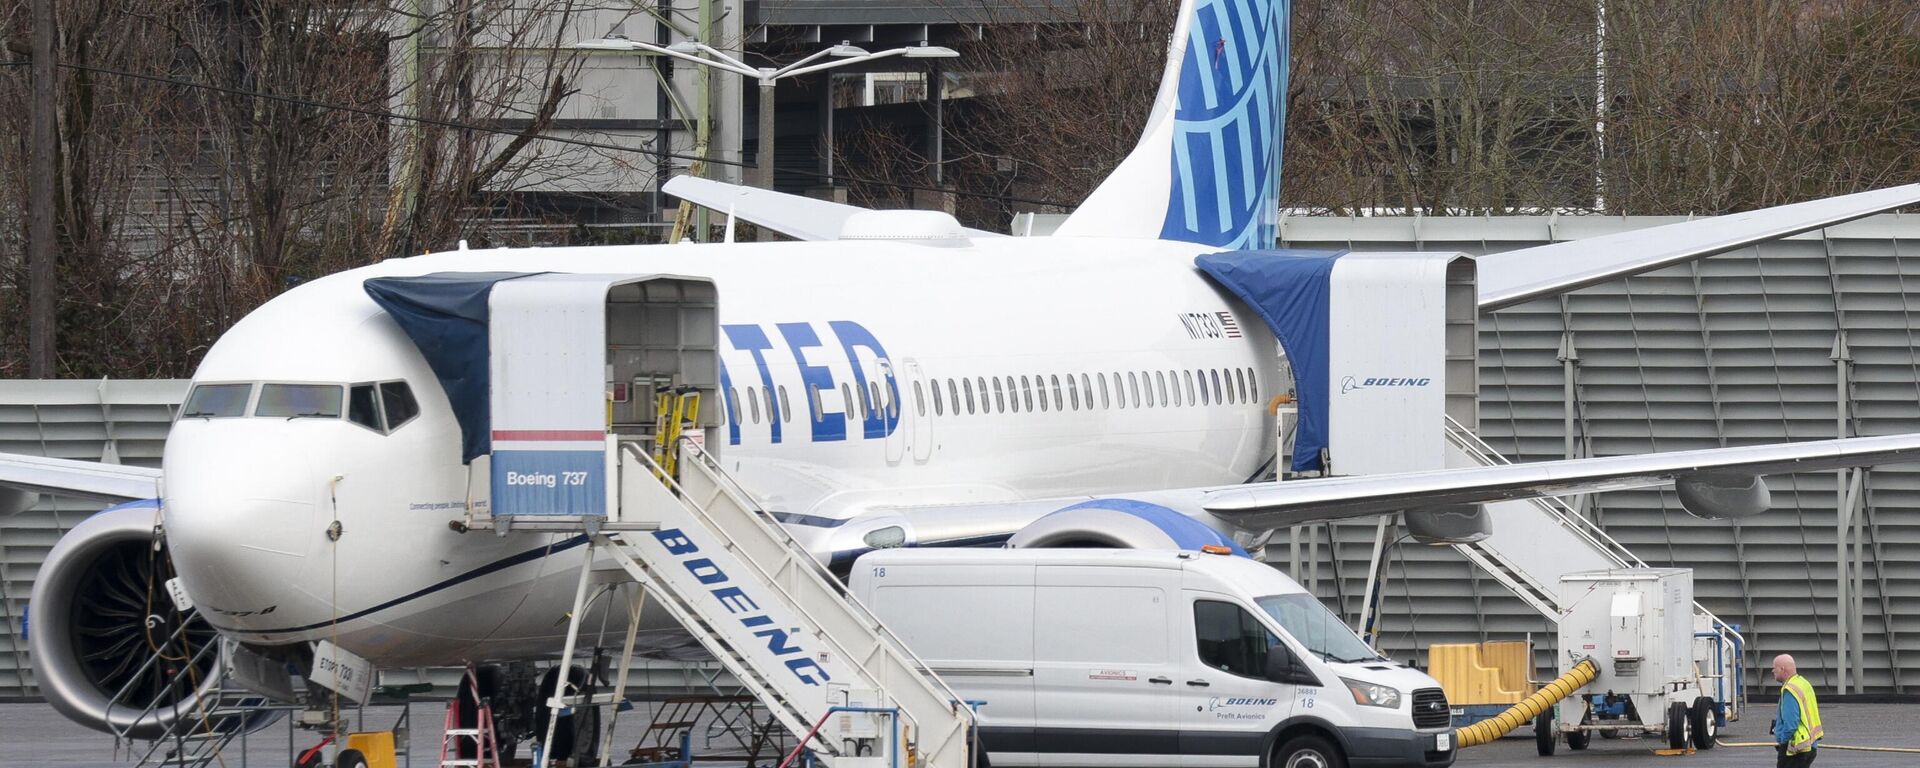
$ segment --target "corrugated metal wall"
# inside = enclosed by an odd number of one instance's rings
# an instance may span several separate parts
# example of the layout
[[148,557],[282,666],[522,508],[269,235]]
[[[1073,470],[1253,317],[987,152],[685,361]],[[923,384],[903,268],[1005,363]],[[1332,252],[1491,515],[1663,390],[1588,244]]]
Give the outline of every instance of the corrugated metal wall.
[[[1920,307],[1920,217],[1889,214],[1484,315],[1481,326],[1481,419],[1478,431],[1493,446],[1518,461],[1562,458],[1567,407],[1560,350],[1566,338],[1575,350],[1574,430],[1578,455],[1614,455],[1835,437],[1838,397],[1834,347],[1841,330],[1852,359],[1846,396],[1851,435],[1920,432],[1920,356],[1915,352],[1915,310]],[[1828,688],[1835,680],[1836,477],[1830,472],[1769,478],[1776,508],[1738,523],[1696,520],[1682,512],[1671,491],[1617,491],[1588,502],[1592,518],[1651,565],[1693,567],[1698,600],[1727,621],[1745,626],[1752,664],[1779,652],[1794,653],[1815,683]],[[1920,657],[1920,470],[1888,465],[1867,474],[1863,618],[1866,690],[1906,694],[1920,684],[1920,670],[1900,664]],[[1450,550],[1405,543],[1391,549],[1380,642],[1402,659],[1431,643],[1515,638],[1531,631],[1543,646],[1553,638],[1546,623]],[[1291,219],[1282,232],[1290,247],[1491,252],[1660,223],[1667,219],[1525,217],[1482,219]],[[1371,523],[1335,526],[1333,558],[1322,557],[1322,596],[1357,614],[1375,530]]]
[[[1856,435],[1920,431],[1920,362],[1912,329],[1920,302],[1920,217],[1881,216],[1844,226],[1505,310],[1481,319],[1481,436],[1519,461],[1560,458],[1564,442],[1562,335],[1570,329],[1576,352],[1575,434],[1581,455],[1611,455],[1834,436],[1836,403],[1835,334],[1844,328],[1852,358],[1848,396]],[[1722,617],[1745,626],[1757,654],[1794,653],[1822,687],[1830,685],[1834,648],[1835,476],[1821,473],[1771,479],[1777,509],[1737,524],[1696,520],[1682,513],[1670,492],[1617,492],[1590,504],[1591,515],[1650,564],[1694,567],[1698,599]],[[127,463],[157,465],[167,423],[184,392],[184,382],[0,382],[0,451],[98,460],[110,444]],[[1544,646],[1552,643],[1548,624],[1451,550],[1402,543],[1389,550],[1380,642],[1398,658],[1416,657],[1427,644],[1534,636]],[[1920,669],[1901,669],[1920,654],[1920,470],[1883,466],[1866,477],[1868,526],[1864,601],[1867,683],[1871,691],[1907,693],[1920,684]],[[1514,217],[1489,219],[1289,218],[1282,225],[1289,247],[1490,252],[1662,223],[1668,219]],[[58,498],[0,524],[0,697],[31,694],[31,675],[18,621],[39,562],[58,535],[97,506]],[[1375,526],[1363,521],[1320,529],[1320,595],[1357,615]]]
[[[175,380],[110,380],[98,382],[78,381],[0,381],[0,452],[85,460],[113,460],[132,465],[158,467],[163,443],[177,407],[185,397],[187,382]],[[35,507],[10,518],[0,519],[0,698],[35,695],[30,660],[20,624],[40,563],[62,533],[104,505],[66,497],[43,497]]]

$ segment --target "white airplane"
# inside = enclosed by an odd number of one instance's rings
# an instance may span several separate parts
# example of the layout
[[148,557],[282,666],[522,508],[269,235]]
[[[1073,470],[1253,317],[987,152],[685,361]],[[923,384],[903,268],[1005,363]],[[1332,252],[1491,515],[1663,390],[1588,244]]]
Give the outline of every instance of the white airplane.
[[[872,211],[690,178],[674,179],[668,191],[799,238],[800,242],[468,250],[400,258],[314,280],[273,299],[237,323],[205,355],[157,470],[28,457],[0,457],[0,486],[125,501],[75,527],[46,561],[33,593],[31,642],[39,683],[50,702],[80,724],[153,733],[192,708],[165,708],[147,717],[107,702],[133,676],[156,586],[173,569],[212,631],[270,655],[293,657],[325,638],[386,668],[548,658],[555,652],[583,549],[579,537],[465,533],[448,524],[488,502],[487,474],[468,462],[488,445],[539,444],[553,436],[487,429],[473,418],[473,382],[435,365],[393,313],[394,291],[431,289],[471,301],[496,282],[535,272],[670,276],[707,281],[716,289],[724,412],[707,443],[735,477],[822,560],[840,562],[877,546],[994,544],[1022,534],[1052,542],[1128,546],[1139,530],[1193,543],[1303,522],[1527,497],[1920,459],[1920,434],[1414,473],[1248,483],[1277,452],[1269,401],[1295,387],[1279,378],[1275,336],[1260,311],[1226,289],[1195,260],[1274,244],[1287,39],[1284,1],[1190,0],[1171,39],[1168,68],[1141,144],[1052,237],[1012,238],[961,228],[944,213]],[[1480,258],[1480,308],[1486,310],[1920,202],[1920,184]],[[689,637],[661,615],[650,619],[641,649],[656,658],[692,655]],[[148,555],[160,535],[171,566]],[[625,606],[601,603],[615,627]]]

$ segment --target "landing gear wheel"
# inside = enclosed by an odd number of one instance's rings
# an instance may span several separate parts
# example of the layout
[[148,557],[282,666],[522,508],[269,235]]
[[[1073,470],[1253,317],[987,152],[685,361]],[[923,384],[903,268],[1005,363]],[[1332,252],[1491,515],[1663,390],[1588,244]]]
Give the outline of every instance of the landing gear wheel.
[[1717,717],[1713,700],[1703,696],[1695,699],[1689,713],[1690,724],[1692,731],[1692,743],[1696,749],[1705,750],[1713,748],[1717,734]]
[[1689,708],[1682,702],[1673,702],[1670,706],[1667,721],[1667,738],[1670,749],[1685,750],[1689,745],[1690,740],[1689,733]]
[[1573,731],[1566,734],[1566,739],[1568,747],[1572,750],[1578,751],[1587,749],[1591,741],[1591,733],[1587,731],[1582,730],[1580,731]]
[[1285,743],[1275,754],[1275,759],[1269,764],[1277,768],[1345,768],[1347,762],[1335,746],[1318,737],[1302,735],[1294,738]]
[[1542,712],[1534,721],[1534,729],[1538,755],[1544,757],[1555,755],[1557,743],[1557,735],[1554,731],[1553,714],[1551,710]]
[[334,768],[369,768],[369,762],[360,751],[350,749],[340,752]]

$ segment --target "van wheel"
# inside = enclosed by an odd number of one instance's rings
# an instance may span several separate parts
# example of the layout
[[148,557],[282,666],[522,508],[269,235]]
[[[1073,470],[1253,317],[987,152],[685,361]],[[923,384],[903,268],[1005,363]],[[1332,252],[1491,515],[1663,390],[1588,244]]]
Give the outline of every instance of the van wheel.
[[1578,751],[1587,749],[1591,741],[1591,733],[1587,731],[1582,730],[1580,731],[1571,731],[1566,734],[1566,739],[1568,747],[1572,750]]
[[1311,735],[1302,735],[1289,740],[1275,753],[1275,759],[1270,763],[1271,768],[1345,768],[1346,762],[1336,747],[1319,737]]

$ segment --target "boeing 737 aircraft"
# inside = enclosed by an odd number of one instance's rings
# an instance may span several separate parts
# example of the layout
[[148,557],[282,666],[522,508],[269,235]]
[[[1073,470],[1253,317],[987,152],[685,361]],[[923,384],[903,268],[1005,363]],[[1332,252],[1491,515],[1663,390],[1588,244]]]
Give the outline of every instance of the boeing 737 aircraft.
[[[1179,537],[1230,536],[1304,522],[1713,478],[1735,486],[1758,475],[1920,459],[1920,434],[1465,469],[1249,483],[1278,452],[1270,401],[1300,388],[1303,413],[1317,406],[1279,365],[1310,341],[1277,336],[1258,296],[1228,288],[1220,274],[1273,257],[1276,229],[1288,38],[1285,0],[1189,0],[1174,32],[1159,94],[1140,145],[1052,237],[1012,238],[961,228],[945,213],[874,211],[683,177],[667,188],[678,195],[799,238],[799,242],[467,250],[399,258],[310,281],[272,300],[236,324],[205,354],[157,470],[26,457],[0,458],[0,485],[132,502],[97,514],[67,534],[41,570],[33,597],[31,641],[41,692],[76,722],[152,733],[188,707],[147,716],[106,703],[131,678],[146,615],[138,596],[173,570],[212,631],[267,654],[295,658],[325,638],[384,667],[500,662],[552,656],[584,549],[578,536],[464,532],[454,523],[487,507],[486,451],[553,446],[577,435],[495,427],[471,419],[472,392],[395,312],[424,293],[483,302],[490,287],[539,273],[655,277],[712,286],[720,404],[706,443],[727,470],[823,561],[842,562],[874,547],[1002,543],[1135,545],[1118,515]],[[1920,202],[1920,184],[1487,257],[1477,263],[1481,311]],[[686,636],[663,615],[651,619],[641,649],[652,656],[693,655]],[[647,398],[631,379],[609,380],[610,409]],[[553,483],[555,476],[531,471],[512,482]],[[1294,467],[1326,469],[1303,451]],[[148,557],[156,536],[164,537],[161,562]],[[1382,386],[1419,383],[1383,373]],[[1325,267],[1344,257],[1300,257]]]

